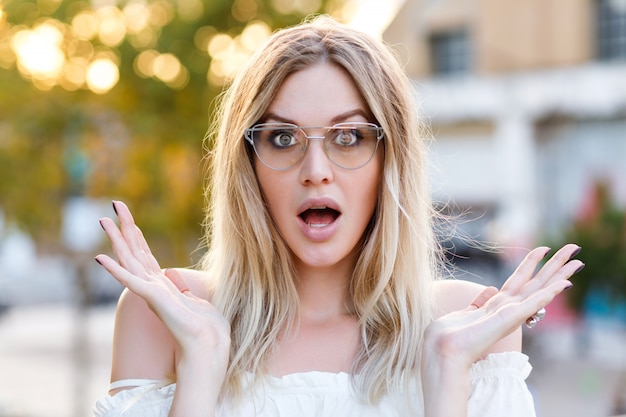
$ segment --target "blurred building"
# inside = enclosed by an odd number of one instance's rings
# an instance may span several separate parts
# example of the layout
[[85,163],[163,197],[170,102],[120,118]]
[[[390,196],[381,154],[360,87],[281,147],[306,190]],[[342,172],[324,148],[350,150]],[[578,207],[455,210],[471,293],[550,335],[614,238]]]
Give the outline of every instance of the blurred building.
[[626,204],[626,0],[407,0],[382,37],[394,47],[414,82],[422,114],[431,126],[434,137],[434,191],[437,199],[454,204],[481,217],[480,227],[487,231],[485,237],[503,245],[529,247],[557,234],[581,212],[596,182],[607,182],[619,204]]

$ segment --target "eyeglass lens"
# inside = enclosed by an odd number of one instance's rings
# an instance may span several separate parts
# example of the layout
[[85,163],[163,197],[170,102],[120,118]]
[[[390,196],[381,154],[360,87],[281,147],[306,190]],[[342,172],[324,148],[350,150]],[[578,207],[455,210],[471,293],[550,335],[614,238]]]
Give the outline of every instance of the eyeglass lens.
[[[337,165],[346,169],[357,169],[368,163],[374,155],[379,141],[383,136],[381,128],[374,124],[366,123],[344,123],[328,128],[303,128],[289,124],[281,124],[270,123],[257,125],[246,131],[246,139],[252,144],[257,155],[263,164],[271,168],[279,170],[289,169],[296,164],[303,158],[310,140],[323,140],[325,151],[330,159]],[[326,129],[323,136],[307,135],[303,129],[312,130]]]

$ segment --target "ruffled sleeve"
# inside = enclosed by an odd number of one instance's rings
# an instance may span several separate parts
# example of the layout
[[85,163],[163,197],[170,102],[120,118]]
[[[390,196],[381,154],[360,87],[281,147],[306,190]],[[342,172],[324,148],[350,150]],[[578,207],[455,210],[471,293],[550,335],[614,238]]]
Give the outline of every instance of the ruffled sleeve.
[[98,400],[93,407],[93,413],[94,417],[167,417],[172,404],[175,390],[175,384],[163,386],[159,381],[145,381],[145,383],[135,388],[121,391],[112,396],[108,395]]
[[470,399],[468,405],[468,416],[473,417],[490,417],[494,416],[521,417],[535,417],[534,401],[525,381],[532,369],[527,356],[518,352],[504,352],[490,355],[474,365],[470,373],[471,385]]

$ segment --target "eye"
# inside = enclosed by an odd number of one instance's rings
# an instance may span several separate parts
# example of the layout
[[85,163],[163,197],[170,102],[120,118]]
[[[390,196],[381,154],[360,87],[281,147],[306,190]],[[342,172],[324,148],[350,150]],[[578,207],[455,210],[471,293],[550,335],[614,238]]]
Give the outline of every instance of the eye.
[[291,130],[279,130],[275,131],[272,131],[269,136],[269,139],[272,145],[276,147],[281,148],[292,146],[296,144],[297,140],[295,132]]
[[359,140],[364,136],[355,128],[338,128],[335,132],[333,143],[342,146],[352,146],[356,145]]

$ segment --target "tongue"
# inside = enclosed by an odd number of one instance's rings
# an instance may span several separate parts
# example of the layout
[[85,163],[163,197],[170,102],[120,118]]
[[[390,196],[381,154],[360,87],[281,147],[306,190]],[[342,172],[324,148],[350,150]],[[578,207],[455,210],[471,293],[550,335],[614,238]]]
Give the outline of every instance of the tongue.
[[337,211],[330,209],[310,209],[302,213],[301,217],[307,224],[312,225],[324,225],[332,223],[336,219],[337,215]]

